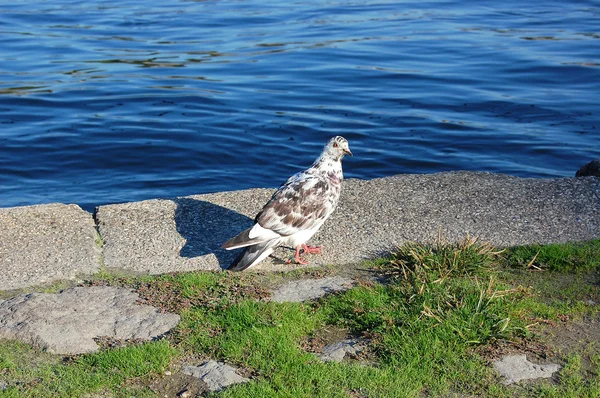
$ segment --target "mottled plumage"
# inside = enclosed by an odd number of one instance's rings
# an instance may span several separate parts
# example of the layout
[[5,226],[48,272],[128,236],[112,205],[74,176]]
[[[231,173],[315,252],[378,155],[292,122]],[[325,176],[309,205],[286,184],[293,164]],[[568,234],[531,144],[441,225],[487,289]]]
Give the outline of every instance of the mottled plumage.
[[247,247],[230,266],[229,270],[240,271],[255,265],[271,254],[276,247],[284,245],[296,248],[295,262],[306,263],[300,256],[300,247],[310,253],[318,253],[321,249],[308,247],[306,243],[318,230],[335,209],[339,199],[343,177],[341,161],[345,154],[352,155],[349,149],[347,140],[340,136],[336,136],[329,141],[321,154],[309,169],[298,173],[289,178],[274,194],[255,219],[255,224],[235,237],[224,243],[222,247],[228,250]]

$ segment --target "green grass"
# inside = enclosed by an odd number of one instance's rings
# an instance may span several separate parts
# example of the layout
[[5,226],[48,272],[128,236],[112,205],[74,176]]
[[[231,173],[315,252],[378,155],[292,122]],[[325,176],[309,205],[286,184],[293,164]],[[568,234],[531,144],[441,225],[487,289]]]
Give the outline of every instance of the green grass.
[[102,248],[104,246],[104,242],[102,237],[98,231],[96,231],[96,234],[95,243],[98,249]]
[[0,369],[2,369],[2,378],[13,381],[4,392],[0,392],[0,396],[15,397],[69,397],[80,396],[86,393],[106,389],[118,390],[125,381],[134,378],[147,376],[164,370],[177,354],[177,349],[173,348],[166,340],[142,344],[138,346],[126,347],[82,356],[69,364],[62,363],[48,354],[37,352],[25,344],[7,342],[0,344]]
[[[302,351],[299,344],[303,337],[326,325],[329,315],[307,304],[290,304],[258,303],[246,301],[228,308],[221,314],[217,315],[198,310],[186,314],[184,327],[208,331],[202,334],[195,334],[186,341],[190,350],[205,353],[212,357],[248,367],[258,376],[257,381],[227,390],[222,396],[245,397],[268,396],[328,397],[347,397],[349,392],[356,390],[373,397],[398,397],[418,394],[424,382],[433,378],[414,377],[423,374],[418,365],[398,372],[394,363],[376,367],[363,366],[357,363],[349,364],[323,363],[313,355]],[[322,308],[329,308],[324,302]]]
[[600,265],[600,239],[585,242],[560,244],[519,246],[509,249],[505,256],[507,264],[514,267],[519,267],[534,266],[540,269],[547,269],[553,271],[566,273],[570,272],[587,271],[597,269]]
[[[95,392],[107,391],[118,396],[154,396],[144,381],[188,358],[212,358],[245,368],[253,376],[250,383],[234,386],[214,395],[221,397],[401,397],[464,395],[498,397],[526,396],[569,397],[600,397],[600,350],[592,343],[584,351],[561,353],[564,366],[556,382],[544,381],[509,387],[502,384],[482,354],[486,347],[500,343],[517,346],[526,342],[543,342],[545,324],[555,325],[597,317],[599,309],[586,303],[590,300],[600,302],[598,289],[599,241],[577,244],[519,247],[501,252],[486,244],[467,238],[455,245],[439,242],[429,245],[408,243],[386,260],[376,260],[365,265],[387,276],[387,284],[364,282],[343,293],[331,295],[310,303],[270,303],[264,286],[294,278],[336,273],[335,268],[268,275],[195,272],[149,277],[116,275],[105,272],[91,283],[133,287],[151,304],[180,313],[182,321],[168,339],[80,356],[69,363],[16,342],[0,342],[0,382],[6,381],[8,387],[0,396],[17,397],[42,396],[79,396]],[[308,340],[330,328],[344,329],[350,335],[368,339],[367,364],[356,359],[338,363],[324,363],[306,349]]]
[[597,271],[586,273],[579,272],[575,274],[566,275],[558,272],[549,272],[543,273],[520,270],[502,274],[502,278],[508,283],[521,286],[524,290],[525,297],[518,303],[517,307],[521,315],[532,319],[539,318],[554,321],[558,321],[567,317],[571,320],[579,321],[587,317],[591,317],[598,312],[597,306],[592,306],[587,303],[591,302],[600,303],[600,290],[597,285],[599,280]]
[[[482,280],[475,278],[491,266],[491,258],[498,255],[486,246],[468,242],[461,246],[450,248],[440,245],[435,248],[425,248],[410,244],[405,248],[418,259],[431,258],[417,263],[404,256],[400,266],[397,261],[388,262],[388,273],[396,276],[391,284],[383,285],[373,284],[354,288],[342,294],[332,295],[312,304],[280,304],[245,301],[220,309],[195,308],[183,313],[182,329],[202,331],[188,335],[183,342],[191,350],[249,368],[260,377],[255,382],[228,390],[224,395],[246,397],[276,394],[280,396],[347,396],[352,392],[370,396],[392,397],[417,396],[425,389],[432,394],[441,394],[468,385],[478,391],[488,391],[484,380],[489,382],[493,377],[481,359],[468,351],[469,347],[483,344],[491,339],[526,333],[523,325],[511,323],[509,313],[515,305],[508,297],[512,290],[495,283],[493,279]],[[301,339],[328,325],[343,326],[353,335],[370,337],[379,366],[371,367],[356,364],[326,364],[300,349]],[[395,272],[395,267],[402,267],[401,272]],[[472,380],[483,381],[474,386]]]

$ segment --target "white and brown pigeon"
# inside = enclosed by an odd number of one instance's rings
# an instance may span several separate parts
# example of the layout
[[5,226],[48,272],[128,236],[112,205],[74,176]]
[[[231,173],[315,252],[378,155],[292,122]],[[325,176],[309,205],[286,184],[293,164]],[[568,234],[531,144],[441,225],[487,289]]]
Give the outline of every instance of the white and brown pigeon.
[[254,225],[223,244],[222,248],[229,250],[240,248],[246,248],[227,269],[234,271],[241,271],[257,264],[271,254],[276,247],[283,245],[295,248],[294,261],[299,264],[309,264],[301,256],[301,249],[306,253],[320,253],[322,247],[307,247],[306,243],[319,229],[336,208],[340,195],[343,178],[341,161],[345,154],[352,155],[346,139],[337,135],[328,141],[323,151],[310,168],[292,176],[277,190],[256,217]]

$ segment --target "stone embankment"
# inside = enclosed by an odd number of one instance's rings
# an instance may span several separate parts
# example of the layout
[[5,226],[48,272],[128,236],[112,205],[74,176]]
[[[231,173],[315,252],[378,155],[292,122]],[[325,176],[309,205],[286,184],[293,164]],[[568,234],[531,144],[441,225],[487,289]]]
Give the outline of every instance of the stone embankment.
[[[467,234],[500,246],[585,240],[600,237],[600,180],[596,177],[544,179],[528,179],[488,173],[450,172],[425,175],[401,175],[367,181],[352,179],[346,181],[338,209],[311,242],[324,246],[323,254],[308,257],[312,265],[356,263],[385,253],[406,241],[433,241],[440,234],[449,241],[460,239]],[[247,190],[99,206],[94,216],[75,205],[55,204],[0,209],[0,290],[11,290],[95,273],[103,266],[113,269],[152,274],[196,270],[218,270],[227,266],[237,253],[220,249],[221,243],[251,225],[255,215],[273,193],[274,189],[252,189]],[[255,268],[264,270],[287,269],[294,266],[285,264],[292,252],[281,247],[268,259]]]

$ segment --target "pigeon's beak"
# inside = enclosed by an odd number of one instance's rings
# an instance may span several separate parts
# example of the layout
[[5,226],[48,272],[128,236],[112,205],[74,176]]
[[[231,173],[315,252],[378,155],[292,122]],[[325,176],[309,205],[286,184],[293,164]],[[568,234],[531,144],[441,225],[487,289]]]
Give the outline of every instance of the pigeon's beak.
[[348,149],[343,149],[343,152],[348,155],[351,156],[353,156],[352,152]]

